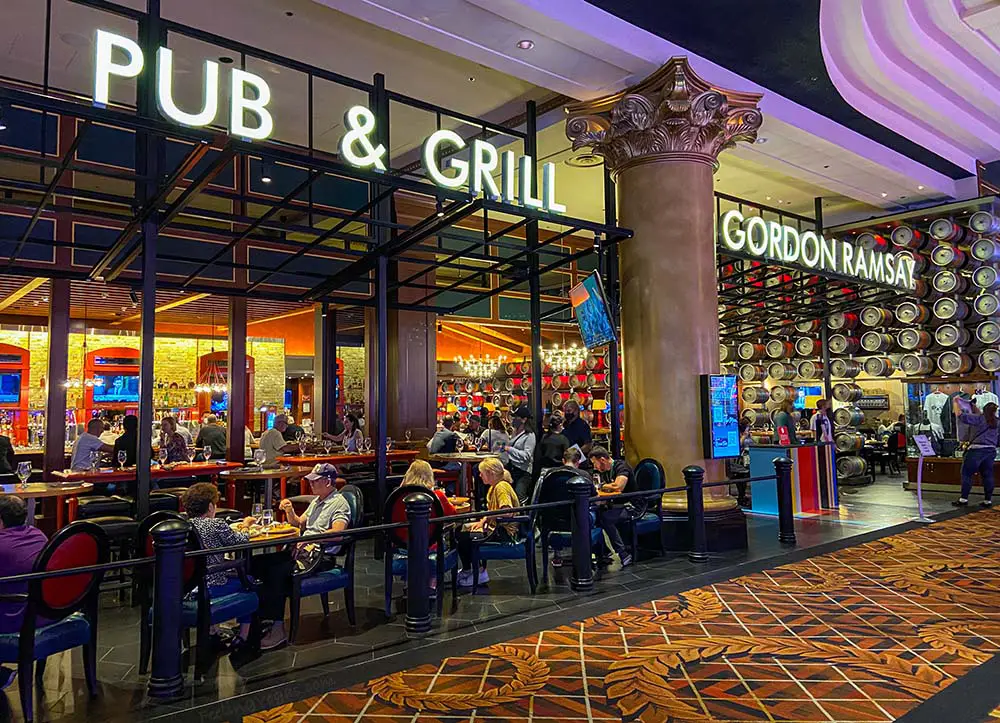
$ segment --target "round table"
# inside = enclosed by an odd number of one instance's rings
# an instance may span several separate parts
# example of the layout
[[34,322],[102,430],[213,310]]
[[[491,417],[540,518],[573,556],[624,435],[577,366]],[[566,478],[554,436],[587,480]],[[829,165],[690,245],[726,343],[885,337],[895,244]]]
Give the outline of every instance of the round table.
[[459,477],[459,489],[455,491],[462,496],[468,496],[470,488],[470,480],[472,479],[471,468],[473,464],[477,464],[487,459],[498,458],[496,454],[481,452],[457,452],[459,453],[436,454],[432,454],[427,458],[431,461],[446,462],[456,462],[461,465],[461,469]]
[[19,484],[0,485],[0,490],[4,494],[15,495],[25,500],[27,508],[27,524],[34,525],[37,499],[58,497],[56,523],[58,530],[62,527],[63,520],[62,497],[75,497],[92,489],[93,485],[89,483],[52,485],[45,483],[29,483],[26,487]]
[[293,479],[302,476],[306,472],[289,467],[283,467],[271,469],[252,467],[246,467],[237,469],[223,471],[220,475],[226,482],[226,503],[228,507],[235,509],[236,501],[236,483],[254,480],[265,480],[264,505],[268,508],[272,507],[273,499],[273,482],[276,478],[280,480],[280,495],[283,499],[286,495],[286,485],[289,478]]

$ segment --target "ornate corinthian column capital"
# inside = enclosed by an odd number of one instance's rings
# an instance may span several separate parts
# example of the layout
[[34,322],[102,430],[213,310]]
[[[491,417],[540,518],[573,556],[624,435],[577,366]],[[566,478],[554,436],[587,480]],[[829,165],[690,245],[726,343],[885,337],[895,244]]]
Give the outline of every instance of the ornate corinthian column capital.
[[597,155],[603,156],[611,172],[615,175],[631,165],[669,158],[683,158],[718,165],[718,153],[740,141],[754,142],[763,119],[757,105],[762,95],[714,88],[696,75],[684,57],[674,57],[644,81],[619,93],[599,99],[570,105],[566,109],[568,116],[566,131],[574,149],[589,148]]

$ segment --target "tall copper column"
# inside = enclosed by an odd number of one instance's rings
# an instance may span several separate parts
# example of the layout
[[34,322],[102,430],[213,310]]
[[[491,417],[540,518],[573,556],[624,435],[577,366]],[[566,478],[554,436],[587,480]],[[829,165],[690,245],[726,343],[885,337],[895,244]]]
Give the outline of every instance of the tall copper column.
[[[685,58],[673,58],[650,77],[622,93],[568,107],[567,133],[575,149],[586,147],[604,158],[618,186],[618,223],[635,234],[620,247],[620,269],[625,412],[625,450],[631,462],[648,456],[660,461],[668,472],[668,483],[677,484],[679,470],[690,464],[704,464],[710,480],[722,477],[722,467],[703,459],[698,375],[719,372],[718,306],[714,228],[713,176],[720,151],[740,141],[753,141],[763,119],[756,106],[760,95],[715,89],[695,75]],[[722,498],[708,508],[735,504]]]

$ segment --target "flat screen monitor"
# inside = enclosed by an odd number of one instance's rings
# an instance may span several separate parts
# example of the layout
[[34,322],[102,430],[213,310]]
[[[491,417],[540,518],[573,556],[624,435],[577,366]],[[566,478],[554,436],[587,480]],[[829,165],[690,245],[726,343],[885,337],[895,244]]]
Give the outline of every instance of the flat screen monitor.
[[5,372],[0,374],[0,404],[18,404],[20,401],[21,385],[21,372]]
[[702,420],[704,451],[706,458],[715,459],[737,457],[740,453],[739,418],[737,378],[735,375],[701,375]]
[[616,340],[616,334],[609,307],[599,275],[595,271],[569,291],[569,296],[584,344],[589,351],[604,346]]
[[137,403],[139,399],[139,376],[132,374],[108,374],[95,379],[93,390],[93,403]]
[[794,407],[798,409],[815,408],[815,402],[822,396],[823,391],[821,386],[804,386],[796,388],[797,393],[794,402]]
[[211,393],[210,410],[213,413],[225,412],[228,408],[228,392],[224,391],[220,392],[216,391]]

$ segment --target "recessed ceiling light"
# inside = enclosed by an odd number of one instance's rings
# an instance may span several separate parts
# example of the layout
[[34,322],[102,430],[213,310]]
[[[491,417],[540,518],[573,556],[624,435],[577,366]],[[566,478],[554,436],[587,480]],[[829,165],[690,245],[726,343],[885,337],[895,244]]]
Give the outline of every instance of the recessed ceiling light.
[[469,76],[468,79],[469,82],[475,82],[476,80],[475,76]]
[[285,14],[288,17],[292,17],[294,16],[294,12],[290,11],[286,11]]
[[231,64],[234,62],[232,57],[228,56],[220,56],[218,59],[221,63],[226,64]]
[[568,158],[564,160],[565,165],[572,167],[585,168],[600,165],[603,163],[603,157],[590,153],[582,153],[576,156]]
[[763,144],[768,142],[768,138],[762,136],[757,138],[755,142],[758,144]]
[[772,197],[770,196],[766,196],[766,200],[770,201]]
[[824,169],[828,169],[831,167],[828,164],[823,166]]
[[531,50],[534,46],[534,42],[529,39],[523,39],[518,41],[516,45],[519,49],[526,50]]
[[923,185],[919,185],[917,186],[918,190],[924,190],[925,186]]
[[882,192],[881,195],[884,198],[888,196],[889,195],[885,192]]

